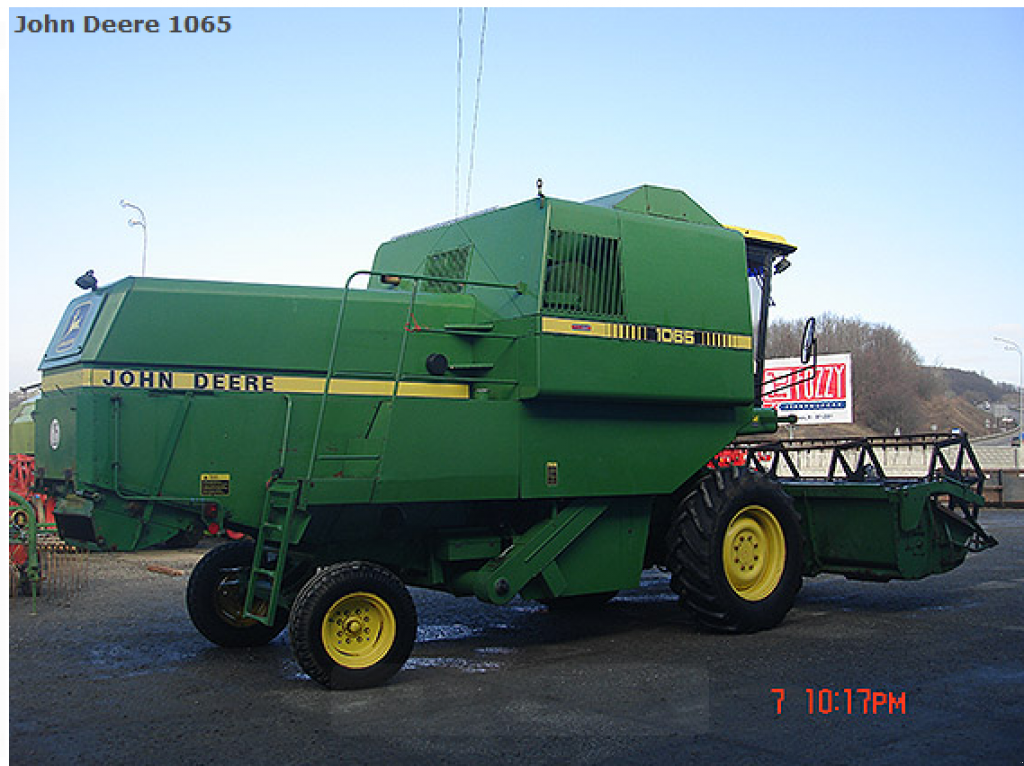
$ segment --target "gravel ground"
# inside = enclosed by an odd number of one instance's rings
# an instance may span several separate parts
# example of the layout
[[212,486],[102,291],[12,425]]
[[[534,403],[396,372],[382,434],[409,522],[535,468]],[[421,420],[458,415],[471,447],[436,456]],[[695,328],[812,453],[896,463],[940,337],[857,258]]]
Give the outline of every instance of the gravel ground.
[[[982,519],[1001,544],[951,573],[914,583],[859,584],[830,576],[807,581],[792,612],[778,629],[750,636],[718,636],[697,632],[678,609],[664,576],[655,573],[596,613],[564,616],[521,601],[505,608],[414,590],[420,621],[419,641],[406,668],[385,687],[355,692],[328,692],[309,680],[292,659],[286,634],[261,649],[227,650],[208,644],[191,626],[183,605],[187,574],[206,549],[91,555],[88,588],[67,600],[41,600],[34,615],[29,598],[11,599],[9,612],[10,756],[12,763],[66,764],[545,763],[678,763],[901,764],[1024,763],[1024,512],[987,511]],[[860,688],[881,694],[886,703],[865,713]],[[150,572],[151,563],[185,571],[181,578]],[[818,704],[832,700],[834,711],[823,715]],[[815,712],[809,712],[807,688],[814,690]]]

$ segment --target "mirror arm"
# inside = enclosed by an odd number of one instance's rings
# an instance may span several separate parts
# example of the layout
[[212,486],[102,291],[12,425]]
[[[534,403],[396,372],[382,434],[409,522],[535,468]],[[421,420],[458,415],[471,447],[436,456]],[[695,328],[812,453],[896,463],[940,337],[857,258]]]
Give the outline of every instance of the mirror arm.
[[755,407],[761,407],[763,400],[764,382],[769,309],[771,302],[771,280],[773,268],[773,258],[767,258],[763,268],[763,282],[761,294],[760,317],[758,325],[757,352],[755,363]]

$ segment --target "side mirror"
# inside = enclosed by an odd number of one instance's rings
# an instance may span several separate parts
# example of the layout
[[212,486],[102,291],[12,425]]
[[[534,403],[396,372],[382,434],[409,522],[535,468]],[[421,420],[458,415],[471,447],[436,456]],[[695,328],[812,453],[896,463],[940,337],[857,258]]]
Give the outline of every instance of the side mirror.
[[802,337],[800,359],[802,364],[807,365],[816,355],[816,338],[815,333],[816,325],[816,321],[814,317],[810,317],[805,324]]
[[[815,379],[817,375],[817,354],[815,330],[817,321],[811,316],[805,324],[801,344],[800,359],[801,367],[793,370],[774,378],[770,381],[762,379],[760,391],[761,401],[766,396],[777,394],[782,391],[792,388]],[[813,363],[809,370],[806,365]],[[766,390],[770,383],[771,388]]]

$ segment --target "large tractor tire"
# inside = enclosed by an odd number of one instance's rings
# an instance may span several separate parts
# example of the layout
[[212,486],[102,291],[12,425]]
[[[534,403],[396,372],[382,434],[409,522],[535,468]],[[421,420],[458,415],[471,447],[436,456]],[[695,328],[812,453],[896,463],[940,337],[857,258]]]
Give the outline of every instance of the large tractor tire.
[[[188,583],[186,595],[187,608],[192,621],[198,631],[213,643],[226,647],[252,647],[265,645],[279,635],[287,623],[287,611],[279,609],[275,620],[270,626],[243,615],[246,591],[255,548],[253,540],[241,540],[222,544],[206,553],[193,570]],[[258,614],[262,603],[257,601],[254,608]]]
[[680,503],[667,535],[668,567],[672,575],[672,587],[680,596],[683,606],[693,612],[702,627],[721,632],[745,633],[768,629],[780,623],[791,607],[802,580],[802,541],[798,515],[793,502],[778,483],[766,475],[736,467],[709,472]]
[[301,667],[313,680],[330,689],[354,689],[380,685],[389,679],[402,667],[412,651],[417,631],[417,616],[414,602],[404,584],[393,574],[379,565],[365,562],[347,562],[326,568],[309,580],[296,598],[289,620],[289,632],[294,656]]

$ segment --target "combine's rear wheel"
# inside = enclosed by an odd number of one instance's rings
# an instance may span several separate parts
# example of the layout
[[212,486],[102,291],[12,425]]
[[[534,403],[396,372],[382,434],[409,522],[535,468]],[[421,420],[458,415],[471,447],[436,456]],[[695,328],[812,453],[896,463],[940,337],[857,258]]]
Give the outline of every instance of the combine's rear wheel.
[[782,620],[791,607],[802,578],[801,531],[793,502],[778,483],[763,474],[733,467],[709,473],[680,504],[667,536],[668,565],[672,575],[672,586],[703,627],[726,632],[752,632],[773,627]]
[[289,632],[294,655],[304,671],[320,684],[333,689],[363,688],[384,683],[400,669],[410,655],[417,633],[417,617],[414,603],[404,584],[389,571],[375,564],[363,562],[349,562],[332,566],[320,572],[306,584],[294,602],[289,622]]
[[[270,626],[243,615],[244,602],[255,548],[253,540],[241,540],[220,545],[206,553],[193,570],[188,583],[186,598],[188,611],[193,623],[200,633],[214,643],[227,647],[252,647],[266,645],[281,632],[287,623],[287,612],[279,609],[277,618]],[[261,608],[258,601],[254,609]]]

